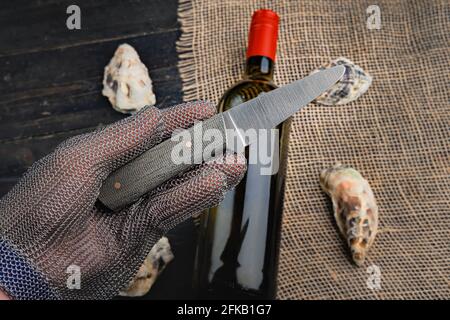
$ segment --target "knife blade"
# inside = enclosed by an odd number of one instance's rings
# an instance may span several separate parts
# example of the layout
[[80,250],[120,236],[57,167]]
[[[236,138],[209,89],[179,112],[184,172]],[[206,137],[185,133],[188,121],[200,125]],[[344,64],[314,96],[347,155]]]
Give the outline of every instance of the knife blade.
[[[164,182],[191,168],[193,164],[211,159],[215,154],[204,153],[205,149],[222,151],[226,149],[240,150],[244,147],[255,142],[258,136],[239,134],[248,130],[271,129],[280,124],[332,86],[342,77],[345,71],[345,66],[335,66],[335,67],[323,70],[269,92],[260,94],[255,98],[232,108],[225,112],[217,114],[211,118],[201,122],[152,148],[109,175],[103,183],[98,199],[107,207],[113,210],[117,210],[135,202],[142,196]],[[205,141],[203,134],[209,130],[220,133],[222,138]],[[180,161],[173,156],[178,153],[188,155],[188,161]],[[239,138],[238,144],[230,137],[230,133],[236,134]]]

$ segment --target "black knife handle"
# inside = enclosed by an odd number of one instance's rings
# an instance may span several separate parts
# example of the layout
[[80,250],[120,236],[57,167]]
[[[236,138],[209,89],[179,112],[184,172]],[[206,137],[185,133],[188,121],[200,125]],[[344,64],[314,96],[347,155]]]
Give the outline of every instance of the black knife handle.
[[[211,154],[203,154],[206,146],[208,150],[224,150],[226,143],[226,133],[225,126],[222,114],[219,113],[213,117],[202,122],[197,123],[192,127],[176,135],[177,139],[168,139],[145,152],[108,176],[103,183],[100,191],[99,200],[107,207],[113,210],[118,210],[137,201],[140,197],[147,193],[162,183],[176,176],[202,161],[207,161],[213,158]],[[177,153],[189,154],[189,160],[184,163],[175,163],[172,156],[172,152]],[[212,133],[221,134],[222,139],[211,139],[211,141],[206,141],[207,136],[206,131],[210,129],[217,129]]]

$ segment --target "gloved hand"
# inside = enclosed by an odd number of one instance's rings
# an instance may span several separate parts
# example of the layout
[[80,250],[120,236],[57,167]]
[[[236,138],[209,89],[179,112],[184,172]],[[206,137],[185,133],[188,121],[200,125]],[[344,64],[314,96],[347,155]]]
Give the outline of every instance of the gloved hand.
[[[102,181],[113,171],[161,141],[169,137],[174,129],[190,127],[195,121],[211,117],[215,112],[215,106],[205,102],[195,102],[160,110],[154,107],[148,107],[135,115],[94,132],[74,137],[60,144],[54,152],[34,164],[15,187],[0,201],[0,287],[14,299],[107,299],[112,297],[128,284],[157,240],[170,229],[195,213],[219,203],[227,192],[239,182],[246,169],[244,156],[224,155],[225,161],[214,161],[195,167],[190,171],[164,183],[132,205],[118,213],[109,212],[96,202]],[[78,290],[76,279],[81,280]]]

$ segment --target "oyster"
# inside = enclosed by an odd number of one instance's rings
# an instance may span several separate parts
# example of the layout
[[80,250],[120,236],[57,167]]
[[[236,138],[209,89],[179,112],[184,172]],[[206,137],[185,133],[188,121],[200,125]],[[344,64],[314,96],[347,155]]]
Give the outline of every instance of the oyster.
[[130,283],[127,289],[120,292],[118,295],[130,297],[138,297],[147,294],[158,277],[169,262],[173,260],[174,256],[171,250],[171,247],[167,237],[162,237],[153,247],[138,271],[134,278]]
[[332,201],[335,220],[340,231],[346,240],[350,248],[353,260],[360,267],[364,262],[368,251],[373,243],[378,230],[378,208],[372,191],[367,181],[363,178],[359,172],[348,166],[338,164],[322,171],[320,177],[320,184],[323,190],[331,197]]
[[319,70],[323,70],[338,65],[344,65],[346,69],[345,73],[341,80],[338,82],[331,88],[315,99],[316,103],[324,105],[341,105],[349,103],[357,99],[367,91],[372,82],[372,77],[368,74],[360,67],[348,59],[343,57],[340,57],[329,64],[314,71],[311,74],[318,72]]
[[133,47],[127,44],[122,44],[116,50],[113,57],[109,63],[105,68],[104,73],[102,94],[107,97],[115,110],[124,113],[133,113],[138,111],[146,105],[154,105],[156,101],[155,95],[152,90],[152,82],[150,78],[146,67],[141,61],[138,54]]

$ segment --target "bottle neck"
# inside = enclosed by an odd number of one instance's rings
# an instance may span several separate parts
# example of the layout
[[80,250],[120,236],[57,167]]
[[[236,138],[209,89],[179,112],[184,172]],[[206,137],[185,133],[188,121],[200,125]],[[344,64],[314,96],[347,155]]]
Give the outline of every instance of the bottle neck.
[[244,79],[259,80],[271,82],[273,80],[274,64],[273,60],[268,57],[262,56],[252,56],[247,58],[245,71],[244,75]]

